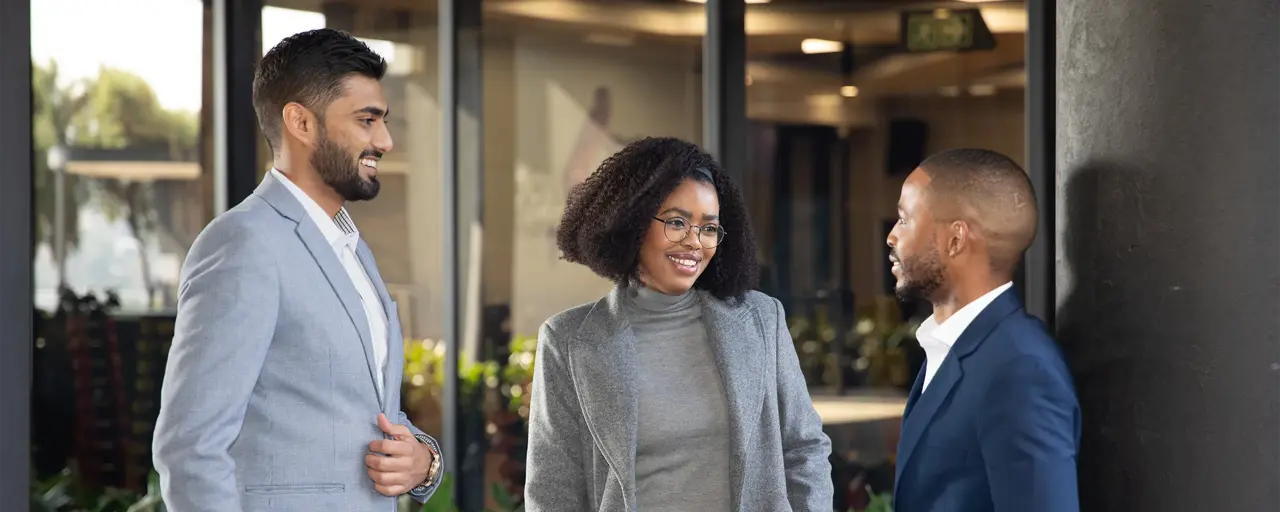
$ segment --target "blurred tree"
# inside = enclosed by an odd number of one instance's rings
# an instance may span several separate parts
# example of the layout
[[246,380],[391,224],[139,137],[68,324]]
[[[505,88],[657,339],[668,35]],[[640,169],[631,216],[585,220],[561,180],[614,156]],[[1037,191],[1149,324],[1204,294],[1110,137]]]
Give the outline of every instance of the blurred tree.
[[[101,68],[96,78],[59,85],[56,62],[46,67],[36,66],[33,76],[37,211],[37,242],[47,242],[53,247],[53,226],[55,222],[54,175],[49,171],[48,150],[56,144],[65,148],[134,151],[152,158],[157,156],[170,161],[195,161],[198,157],[198,119],[196,114],[168,110],[161,106],[154,91],[146,81],[134,73],[107,67]],[[84,178],[69,174],[66,178],[67,210],[64,215],[69,251],[73,244],[78,225],[78,205],[92,199],[109,220],[125,220],[136,242],[143,281],[151,305],[159,293],[152,278],[149,254],[151,234],[164,229],[156,216],[155,182],[146,179],[110,178]]]
[[168,145],[171,159],[183,161],[194,159],[198,128],[196,116],[190,113],[170,111],[161,106],[153,89],[139,76],[131,72],[104,67],[89,87],[87,108],[79,110],[73,120],[77,146],[107,149],[123,149],[134,146]]
[[[65,255],[57,255],[54,240],[56,209],[54,175],[49,166],[48,153],[55,146],[68,147],[68,130],[72,119],[84,106],[88,98],[85,92],[84,82],[77,82],[65,87],[58,87],[58,68],[56,62],[50,62],[47,66],[35,65],[32,70],[34,170],[33,182],[35,197],[36,220],[32,251],[41,243],[47,243],[53,252],[55,261]],[[69,198],[64,205],[64,226],[67,251],[73,250],[78,240],[78,199],[83,199],[83,188],[74,175],[67,175],[64,184]]]
[[[72,129],[76,135],[75,146],[86,148],[165,152],[171,161],[191,161],[197,159],[198,120],[195,114],[165,110],[160,104],[153,89],[139,76],[130,72],[104,67],[89,88],[86,108],[79,110],[73,121]],[[120,179],[95,180],[104,215],[111,220],[124,219],[137,243],[143,281],[148,295],[149,305],[153,305],[160,292],[153,280],[149,255],[152,247],[148,236],[163,228],[157,218],[154,183],[150,181],[139,181]]]

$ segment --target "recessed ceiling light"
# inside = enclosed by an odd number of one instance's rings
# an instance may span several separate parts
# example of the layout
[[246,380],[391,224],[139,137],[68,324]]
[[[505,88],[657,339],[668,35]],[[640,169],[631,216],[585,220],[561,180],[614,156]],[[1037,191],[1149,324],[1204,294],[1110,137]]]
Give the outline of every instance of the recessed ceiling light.
[[857,96],[859,92],[858,87],[850,85],[846,85],[841,87],[841,95],[847,98],[852,98]]
[[802,40],[801,49],[804,54],[836,53],[843,50],[843,43],[836,41],[822,39],[811,38]]

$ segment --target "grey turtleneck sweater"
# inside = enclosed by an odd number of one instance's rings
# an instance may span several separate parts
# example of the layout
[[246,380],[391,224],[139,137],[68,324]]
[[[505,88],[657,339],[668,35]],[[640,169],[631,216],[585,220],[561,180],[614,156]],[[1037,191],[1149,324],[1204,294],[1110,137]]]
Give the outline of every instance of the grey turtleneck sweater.
[[729,415],[726,394],[702,317],[700,299],[693,290],[679,296],[671,296],[633,285],[628,291],[627,315],[635,336],[638,367],[638,418],[636,464],[637,511],[729,511],[731,506]]

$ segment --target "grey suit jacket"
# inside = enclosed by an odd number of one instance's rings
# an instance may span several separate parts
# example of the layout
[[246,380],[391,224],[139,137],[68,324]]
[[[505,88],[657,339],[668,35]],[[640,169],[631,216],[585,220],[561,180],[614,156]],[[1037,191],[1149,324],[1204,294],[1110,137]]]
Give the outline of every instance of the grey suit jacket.
[[286,187],[269,173],[251,197],[211,222],[197,237],[182,268],[175,332],[164,378],[153,449],[164,501],[171,512],[298,511],[396,511],[396,499],[377,494],[363,462],[370,442],[385,437],[375,422],[380,411],[394,422],[410,425],[399,406],[403,367],[403,345],[396,304],[388,295],[369,248],[361,241],[356,253],[380,296],[388,318],[388,353],[382,397],[376,389],[371,336],[359,295],[329,243]]
[[[527,512],[636,511],[635,466],[637,415],[635,337],[622,312],[621,291],[617,288],[602,300],[563,312],[548,320],[540,329],[531,399],[531,414],[525,494]],[[730,304],[702,292],[704,318],[730,408],[732,510],[770,512],[791,510],[830,512],[833,508],[833,486],[829,460],[830,442],[813,407],[779,301],[758,292],[750,292],[743,303]]]

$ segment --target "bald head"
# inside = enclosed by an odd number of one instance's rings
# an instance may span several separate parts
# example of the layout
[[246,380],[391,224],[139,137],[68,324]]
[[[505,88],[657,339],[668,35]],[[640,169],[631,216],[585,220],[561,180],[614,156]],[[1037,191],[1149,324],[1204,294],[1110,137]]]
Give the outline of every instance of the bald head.
[[928,199],[936,218],[943,220],[964,220],[985,240],[993,269],[1002,272],[1012,272],[1035,237],[1037,226],[1037,203],[1030,181],[1024,170],[1008,157],[993,151],[981,149],[953,149],[933,155],[920,164],[919,169],[929,176]]

